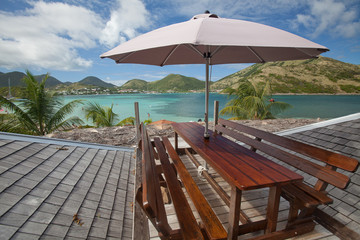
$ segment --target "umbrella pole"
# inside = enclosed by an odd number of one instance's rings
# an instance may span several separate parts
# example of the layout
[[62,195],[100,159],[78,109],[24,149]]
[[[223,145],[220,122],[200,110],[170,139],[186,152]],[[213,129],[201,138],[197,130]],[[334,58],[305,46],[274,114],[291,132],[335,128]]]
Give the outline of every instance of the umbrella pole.
[[205,91],[205,120],[204,118],[205,123],[205,127],[204,138],[208,139],[210,136],[208,130],[208,113],[209,95],[209,73],[210,57],[206,57],[206,74]]

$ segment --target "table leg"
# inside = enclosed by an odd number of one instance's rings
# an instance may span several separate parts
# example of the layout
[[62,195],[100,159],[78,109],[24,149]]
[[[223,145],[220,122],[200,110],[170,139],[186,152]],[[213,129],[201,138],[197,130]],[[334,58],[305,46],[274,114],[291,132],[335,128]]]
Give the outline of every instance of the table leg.
[[232,186],[230,200],[229,220],[228,239],[230,239],[234,240],[238,238],[239,220],[240,216],[241,202],[242,191],[237,188],[234,186]]
[[274,187],[270,187],[269,194],[267,210],[267,225],[265,230],[265,234],[268,233],[270,233],[276,231],[276,228],[278,216],[279,207],[281,190],[281,186],[272,186]]
[[178,151],[178,135],[176,131],[175,133],[175,149],[177,153]]

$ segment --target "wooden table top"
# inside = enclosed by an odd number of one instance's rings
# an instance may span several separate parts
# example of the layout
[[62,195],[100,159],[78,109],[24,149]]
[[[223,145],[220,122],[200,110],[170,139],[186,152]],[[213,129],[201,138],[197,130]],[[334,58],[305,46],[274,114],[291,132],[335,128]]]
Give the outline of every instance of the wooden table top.
[[231,185],[235,186],[241,190],[247,190],[286,184],[289,183],[303,180],[302,176],[242,146],[224,137],[209,130],[210,135],[210,139],[203,139],[204,127],[195,122],[188,122],[184,123],[173,123],[172,125],[176,133],[180,136],[201,156]]

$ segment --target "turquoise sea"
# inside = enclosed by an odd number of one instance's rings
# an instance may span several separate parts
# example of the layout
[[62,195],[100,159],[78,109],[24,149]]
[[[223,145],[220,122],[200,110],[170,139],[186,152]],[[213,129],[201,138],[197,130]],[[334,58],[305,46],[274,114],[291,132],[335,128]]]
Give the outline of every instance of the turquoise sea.
[[[114,112],[119,114],[119,119],[123,119],[130,116],[134,116],[134,102],[139,102],[140,114],[141,121],[146,120],[149,114],[151,119],[154,121],[165,119],[178,122],[187,121],[196,121],[204,118],[205,106],[204,93],[169,93],[165,94],[129,94],[107,95],[68,96],[62,97],[65,103],[75,99],[82,99],[96,102],[104,106],[111,106],[112,102],[114,105]],[[360,95],[276,95],[272,97],[277,101],[282,101],[290,104],[294,107],[277,116],[279,118],[319,118],[328,119],[343,116],[354,113],[360,112]],[[224,107],[228,100],[228,96],[223,94],[211,93],[210,96],[209,116],[210,122],[213,118],[213,106],[214,100],[218,100],[220,104],[220,110]],[[74,114],[84,119],[83,106],[77,108]]]

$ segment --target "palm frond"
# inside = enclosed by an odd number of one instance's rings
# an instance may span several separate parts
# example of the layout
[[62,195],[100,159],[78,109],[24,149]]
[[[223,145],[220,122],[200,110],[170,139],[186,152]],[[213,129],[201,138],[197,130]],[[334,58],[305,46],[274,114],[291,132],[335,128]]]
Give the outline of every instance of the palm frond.
[[[73,112],[76,106],[80,105],[78,104],[83,104],[83,100],[74,100],[70,102],[61,107],[56,112],[50,119],[48,119],[46,126],[46,132],[49,133],[63,127],[66,123],[67,122],[69,122],[69,127],[70,125],[75,124],[71,119],[73,118],[66,119],[65,120],[66,116]],[[83,124],[83,122],[80,118],[76,117],[81,121],[77,121],[76,125],[80,124]],[[56,105],[57,105],[61,104],[58,101]]]
[[119,122],[116,126],[120,126],[131,125],[135,125],[135,117],[130,117],[126,118]]
[[271,95],[271,85],[269,80],[265,83],[260,83],[256,84],[250,81],[246,81],[241,83],[237,89],[227,89],[226,93],[235,97],[227,103],[225,108],[221,110],[220,114],[228,114],[234,116],[234,118],[241,119],[247,118],[248,119],[259,119],[274,118],[274,116],[282,111],[286,110],[288,107],[284,105],[280,106],[277,106],[273,103],[268,103]]

